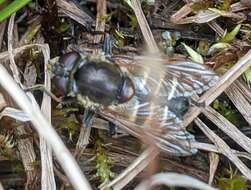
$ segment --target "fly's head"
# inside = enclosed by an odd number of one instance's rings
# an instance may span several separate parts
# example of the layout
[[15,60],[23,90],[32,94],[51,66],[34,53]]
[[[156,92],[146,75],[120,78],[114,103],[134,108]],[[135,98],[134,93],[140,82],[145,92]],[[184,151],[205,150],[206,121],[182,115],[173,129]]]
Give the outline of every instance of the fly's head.
[[53,75],[52,81],[54,85],[58,95],[62,96],[60,97],[64,97],[68,96],[69,93],[72,93],[72,91],[74,80],[73,81],[71,74],[72,76],[73,71],[76,67],[76,65],[80,62],[81,58],[79,54],[75,52],[69,52],[71,53],[67,53],[61,56],[58,61],[51,66],[51,70]]

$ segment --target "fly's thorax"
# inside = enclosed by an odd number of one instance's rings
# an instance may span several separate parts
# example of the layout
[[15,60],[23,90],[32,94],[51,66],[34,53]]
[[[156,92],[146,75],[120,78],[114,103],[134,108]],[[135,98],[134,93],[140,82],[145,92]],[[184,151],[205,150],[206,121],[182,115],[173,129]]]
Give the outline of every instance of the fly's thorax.
[[77,101],[79,102],[81,106],[85,107],[85,108],[93,111],[97,111],[103,108],[104,106],[101,104],[94,102],[87,97],[88,96],[82,96],[81,94],[77,94],[76,97]]

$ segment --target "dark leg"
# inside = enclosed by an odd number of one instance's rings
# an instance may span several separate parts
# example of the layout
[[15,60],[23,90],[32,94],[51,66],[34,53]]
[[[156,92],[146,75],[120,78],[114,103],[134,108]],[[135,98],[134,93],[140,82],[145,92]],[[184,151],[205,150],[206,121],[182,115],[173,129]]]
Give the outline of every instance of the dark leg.
[[87,108],[84,112],[84,116],[83,117],[82,122],[85,127],[90,127],[92,125],[94,113],[93,111],[89,111]]
[[84,116],[80,119],[80,117],[77,117],[77,118],[81,123],[82,126],[81,129],[75,151],[74,156],[78,159],[82,154],[86,147],[89,143],[89,139],[90,135],[92,122],[93,120],[94,112],[90,111],[86,109],[84,112]]
[[114,136],[117,135],[117,127],[118,129],[117,125],[113,124],[115,123],[109,122],[109,129],[108,133],[110,136]]

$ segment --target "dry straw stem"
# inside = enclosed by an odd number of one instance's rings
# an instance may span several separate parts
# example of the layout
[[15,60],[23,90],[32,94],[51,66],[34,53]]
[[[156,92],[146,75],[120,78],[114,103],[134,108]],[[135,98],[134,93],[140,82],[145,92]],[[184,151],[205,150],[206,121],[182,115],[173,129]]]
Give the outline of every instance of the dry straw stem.
[[[251,66],[251,49],[247,54],[242,57],[235,65],[222,76],[220,78],[216,85],[211,88],[200,97],[198,101],[200,103],[205,103],[206,106],[208,106],[221,94],[239,77],[241,76],[241,74]],[[192,107],[186,115],[183,124],[185,127],[193,121],[200,113],[202,109],[203,108],[197,107]]]
[[106,186],[99,187],[102,189],[100,190],[104,190],[110,187],[112,187],[113,190],[119,190],[123,188],[127,184],[139,173],[148,166],[151,161],[158,155],[159,151],[154,146],[150,146],[135,160],[120,174],[111,182],[105,185]]
[[[65,146],[60,138],[56,133],[53,128],[50,124],[41,113],[39,108],[35,101],[35,99],[31,96],[28,98],[25,94],[20,88],[13,80],[1,64],[0,69],[1,76],[0,77],[0,85],[4,88],[20,107],[24,111],[28,114],[35,128],[39,133],[42,136],[46,139],[47,143],[51,145],[59,162],[64,170],[66,174],[69,178],[73,186],[77,189],[91,189],[91,187],[79,168],[76,162],[73,158],[71,154]],[[21,52],[26,49],[36,47],[43,49],[44,47],[46,50],[46,45],[36,44],[32,44],[23,46],[12,51],[14,55]],[[8,56],[8,52],[0,53],[0,59],[6,59]]]
[[209,27],[210,26],[218,35],[218,36],[222,37],[223,36],[225,32],[223,28],[222,30],[222,27],[219,25],[218,24],[215,19],[214,21],[213,19],[213,21],[207,23]]
[[213,152],[211,152],[209,153],[210,167],[209,171],[210,175],[208,180],[208,184],[211,185],[213,184],[213,182],[216,171],[217,170],[220,158],[219,155]]
[[241,133],[239,129],[226,119],[220,114],[212,108],[211,107],[207,107],[207,108],[202,110],[202,113],[208,117],[206,118],[208,118],[223,131],[245,150],[250,153],[251,153],[251,149],[250,145],[251,143],[251,139],[246,136],[242,133]]
[[[32,184],[35,184],[37,173],[33,164],[36,160],[36,156],[32,140],[27,138],[28,139],[20,139],[17,141],[18,147],[26,173],[27,180],[26,181],[25,188],[28,189],[33,187]],[[13,46],[18,44],[18,37],[14,31],[15,25],[15,14],[13,14],[10,19],[9,21],[8,28],[8,50],[10,62],[10,67],[13,73],[14,79],[15,79],[17,83],[21,85],[21,82],[19,73],[18,68],[15,62],[13,51]],[[27,124],[20,124],[20,125],[16,127],[16,134],[20,136],[28,134],[25,130],[26,127],[28,127]]]
[[247,85],[243,80],[238,80],[234,82],[236,87],[237,88],[238,88],[242,95],[247,99],[250,104],[251,102],[251,91],[249,87]]
[[0,82],[1,86],[5,89],[14,100],[21,109],[27,113],[30,117],[34,127],[38,132],[41,136],[45,138],[48,144],[50,144],[60,164],[64,170],[66,174],[70,180],[74,188],[79,190],[83,189],[84,190],[92,189],[89,184],[85,177],[82,173],[79,167],[69,151],[65,146],[60,138],[55,131],[51,125],[43,115],[40,110],[38,106],[35,106],[23,91],[15,82],[2,65],[0,65]]
[[225,92],[229,98],[233,103],[235,106],[239,111],[251,127],[251,106],[247,99],[243,96],[240,88],[238,88],[237,84],[235,82],[228,88],[227,88]]
[[198,118],[194,121],[197,125],[207,136],[217,147],[219,151],[235,164],[238,169],[244,174],[247,179],[251,180],[251,172],[249,168],[239,159],[237,155],[232,152],[231,148],[219,137],[210,129]]
[[199,11],[195,16],[185,17],[186,16],[192,12],[191,5],[192,7],[193,3],[190,3],[186,4],[178,11],[173,15],[171,17],[171,22],[175,23],[176,24],[181,24],[198,23],[207,23],[214,20],[219,17],[222,16],[233,18],[240,20],[244,19],[242,14],[235,13],[249,8],[248,7],[243,5],[242,4],[238,2],[231,5],[231,11],[225,13],[224,15],[220,15],[220,14],[210,10]]
[[[56,185],[54,173],[53,168],[53,162],[52,149],[44,137],[40,136],[40,145],[41,165],[42,170],[41,179],[41,189],[44,190],[50,189],[52,190],[56,190]],[[49,96],[44,92],[43,94],[43,98],[41,108],[41,110],[45,118],[50,122],[51,122],[51,97]],[[44,59],[44,63],[45,75],[44,84],[45,88],[49,90],[50,92],[51,86],[51,77],[47,67],[50,57],[49,47],[45,49],[48,51],[43,51]]]
[[158,185],[164,185],[172,187],[177,186],[179,187],[192,188],[203,190],[216,190],[216,188],[211,187],[207,184],[199,180],[189,176],[175,173],[160,173],[155,175],[154,175],[149,179],[144,181],[135,188],[135,190],[149,190]]
[[[54,175],[53,168],[53,164],[51,148],[46,144],[45,140],[41,136],[40,143],[40,148],[41,160],[42,170],[41,189],[52,189],[50,190],[56,189],[56,185]],[[13,38],[13,33],[14,21],[15,15],[12,15],[9,22],[8,33],[8,49],[12,71],[15,79],[22,87],[19,76],[19,72],[14,59],[13,48],[13,42],[15,41]],[[24,165],[34,163],[36,158],[33,146],[27,146],[33,143],[28,139],[22,143],[22,141],[18,144],[20,144],[19,148],[24,148],[25,150],[19,152],[24,155],[23,159]],[[44,93],[42,104],[42,111],[45,117],[51,122],[51,101],[49,96]],[[50,58],[50,54],[49,47],[45,45],[45,48],[42,48],[44,59],[45,70],[47,70],[47,65]],[[50,90],[50,76],[48,72],[45,72],[45,87]],[[27,171],[28,179],[26,185],[32,184],[32,175],[36,176],[36,174],[30,174],[32,170],[27,167]],[[19,45],[22,45],[26,38],[24,37],[20,40]],[[35,85],[35,79],[32,83],[31,85]],[[31,93],[28,94],[33,98],[34,98]],[[25,133],[25,130],[22,130],[23,134]],[[34,156],[28,156],[32,154]],[[28,36],[27,34],[23,36]]]
[[137,0],[132,0],[132,7],[135,14],[137,18],[141,31],[143,35],[149,51],[152,53],[158,53],[159,51],[158,47],[154,39],[153,35],[145,17],[145,16],[141,7],[141,2]]
[[88,28],[90,24],[94,24],[95,22],[93,18],[92,18],[75,4],[74,2],[63,0],[56,0],[57,5],[59,10],[59,13],[62,13],[68,16],[80,24]]

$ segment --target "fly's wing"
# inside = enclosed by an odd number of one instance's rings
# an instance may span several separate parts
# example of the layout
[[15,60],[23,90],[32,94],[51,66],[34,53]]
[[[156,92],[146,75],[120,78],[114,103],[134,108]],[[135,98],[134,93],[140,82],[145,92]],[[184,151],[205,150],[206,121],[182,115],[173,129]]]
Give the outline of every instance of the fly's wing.
[[166,80],[168,84],[167,85],[168,87],[173,86],[171,82],[173,78],[177,79],[177,84],[175,92],[174,97],[183,96],[190,96],[194,94],[200,94],[202,93],[212,86],[218,81],[219,77],[212,71],[208,69],[203,65],[188,61],[181,61],[170,64],[167,64],[166,67],[167,67],[166,72]]
[[[182,118],[177,116],[177,113],[172,111],[170,107],[170,102],[175,99],[183,106],[181,101],[189,99],[193,94],[199,94],[211,87],[218,80],[218,76],[212,71],[201,65],[191,62],[180,61],[169,64],[165,64],[161,71],[156,70],[153,68],[146,68],[146,65],[141,62],[134,61],[132,64],[128,64],[127,68],[132,75],[131,77],[135,86],[136,92],[135,96],[127,103],[115,106],[111,106],[101,112],[105,117],[112,122],[117,121],[117,124],[121,126],[134,135],[139,137],[142,132],[141,128],[144,128],[144,133],[146,133],[154,138],[159,146],[170,154],[183,156],[195,153],[197,151],[191,147],[191,142],[195,141],[193,136],[187,132],[184,128],[180,127],[182,123]],[[160,126],[162,127],[162,131],[160,132],[151,127],[153,125]],[[144,70],[147,70],[151,72],[146,78]],[[161,79],[159,79],[159,73],[161,73]],[[154,60],[151,61],[154,65]],[[158,89],[157,94],[156,89]]]

